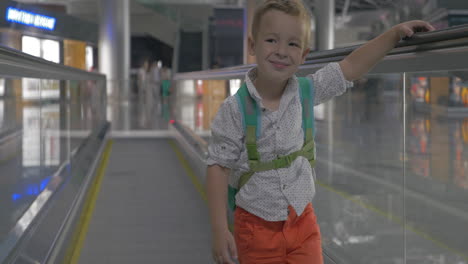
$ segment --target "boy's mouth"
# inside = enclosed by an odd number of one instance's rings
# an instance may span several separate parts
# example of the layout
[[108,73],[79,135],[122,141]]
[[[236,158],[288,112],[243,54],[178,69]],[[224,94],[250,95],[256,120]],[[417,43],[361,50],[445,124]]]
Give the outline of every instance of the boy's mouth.
[[283,69],[289,66],[289,64],[283,62],[273,61],[269,61],[275,68],[279,69]]

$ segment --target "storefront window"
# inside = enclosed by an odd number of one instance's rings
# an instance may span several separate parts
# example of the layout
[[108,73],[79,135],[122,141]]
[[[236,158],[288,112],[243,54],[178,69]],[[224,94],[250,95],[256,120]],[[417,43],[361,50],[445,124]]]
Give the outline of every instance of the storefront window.
[[42,58],[47,59],[45,60],[51,61],[56,63],[60,63],[60,53],[59,42],[57,41],[45,39],[41,40],[42,56]]
[[[60,63],[60,46],[58,41],[46,39],[41,39],[29,36],[22,36],[22,51],[25,53],[42,58],[55,63]],[[44,80],[25,78],[22,81],[22,97],[27,100],[46,99],[59,99],[59,81],[55,80]]]
[[94,67],[94,62],[93,64],[94,59],[93,50],[91,46],[86,46],[86,68],[88,71],[92,71]]

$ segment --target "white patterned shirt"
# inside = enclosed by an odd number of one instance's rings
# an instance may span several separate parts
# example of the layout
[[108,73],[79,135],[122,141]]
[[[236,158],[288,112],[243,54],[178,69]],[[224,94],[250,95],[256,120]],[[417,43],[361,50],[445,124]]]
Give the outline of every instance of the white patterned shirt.
[[[276,169],[255,173],[236,195],[236,205],[257,216],[269,221],[285,221],[288,216],[287,208],[290,204],[300,216],[306,205],[311,202],[315,192],[314,177],[315,173],[307,159],[299,156],[289,167]],[[261,117],[261,133],[257,139],[257,147],[261,162],[266,162],[299,150],[303,147],[304,137],[302,126],[302,108],[300,100],[298,79],[295,75],[289,79],[287,85],[281,98],[278,110],[271,111],[263,107],[262,100],[253,83],[256,77],[257,69],[253,68],[246,73],[245,81],[249,92],[262,110]],[[249,171],[247,151],[245,145],[245,134],[239,109],[238,102],[234,96],[230,96],[223,103],[217,113],[211,125],[212,135],[208,149],[207,166],[216,164],[231,169],[230,182],[236,182],[242,174]],[[315,73],[305,76],[313,80],[315,93],[314,100],[315,105],[325,102],[336,96],[345,92],[353,84],[345,79],[338,63],[330,63]]]

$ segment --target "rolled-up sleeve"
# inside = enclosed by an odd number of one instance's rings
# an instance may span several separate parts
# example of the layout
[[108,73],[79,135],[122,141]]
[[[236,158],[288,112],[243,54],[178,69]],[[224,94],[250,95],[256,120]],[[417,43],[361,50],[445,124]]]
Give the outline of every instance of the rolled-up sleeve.
[[339,63],[329,63],[324,67],[313,74],[308,75],[307,77],[312,79],[314,83],[315,93],[314,101],[316,105],[323,103],[331,99],[336,96],[343,94],[347,89],[353,86],[353,82],[347,81],[344,76]]
[[244,145],[243,142],[243,129],[240,115],[235,97],[231,96],[225,100],[219,109],[211,125],[211,130],[212,134],[208,148],[208,157],[206,161],[207,166],[217,164],[226,168],[235,169],[239,168],[239,159]]

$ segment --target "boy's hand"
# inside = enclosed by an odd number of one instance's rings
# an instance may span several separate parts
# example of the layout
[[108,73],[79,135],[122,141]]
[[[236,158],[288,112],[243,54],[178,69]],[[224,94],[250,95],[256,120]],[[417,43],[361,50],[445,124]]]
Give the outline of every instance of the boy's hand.
[[399,34],[400,39],[405,39],[411,37],[416,32],[421,32],[434,31],[435,29],[434,27],[427,22],[419,20],[413,20],[396,25],[392,28]]
[[235,264],[232,259],[237,259],[237,250],[234,238],[230,231],[226,229],[226,230],[213,233],[213,240],[212,245],[213,247],[212,252],[214,261],[218,264]]
[[436,30],[435,28],[427,22],[419,20],[415,20],[406,22],[396,25],[389,30],[355,50],[340,62],[340,66],[346,80],[353,81],[361,78],[391,50],[392,50],[399,41],[403,38],[409,38],[416,32],[423,32]]

